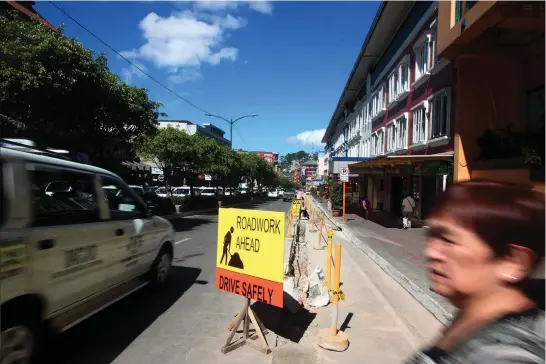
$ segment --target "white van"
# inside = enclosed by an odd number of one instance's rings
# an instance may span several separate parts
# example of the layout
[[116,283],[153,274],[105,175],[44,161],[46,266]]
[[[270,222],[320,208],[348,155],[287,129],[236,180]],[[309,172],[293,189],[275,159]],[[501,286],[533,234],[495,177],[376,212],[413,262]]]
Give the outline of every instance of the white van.
[[[173,256],[174,230],[166,219],[151,215],[144,201],[118,176],[106,170],[42,154],[34,153],[32,149],[10,148],[9,143],[0,145],[0,271],[1,337],[0,358],[10,363],[9,358],[34,359],[40,347],[41,335],[46,325],[58,331],[65,330],[150,282],[162,285],[170,273]],[[116,194],[108,193],[113,186]]]

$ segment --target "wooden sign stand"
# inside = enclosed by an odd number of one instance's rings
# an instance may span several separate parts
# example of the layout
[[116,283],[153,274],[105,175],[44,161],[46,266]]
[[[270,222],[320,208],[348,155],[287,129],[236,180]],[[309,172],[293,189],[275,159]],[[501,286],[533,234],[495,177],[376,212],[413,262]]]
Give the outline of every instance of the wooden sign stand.
[[[267,355],[271,352],[270,348],[264,335],[266,335],[268,330],[264,326],[257,316],[255,314],[250,306],[250,299],[246,297],[244,308],[229,324],[227,330],[231,331],[224,345],[221,349],[221,353],[225,354],[241,346],[248,345],[257,350]],[[243,336],[239,340],[232,343],[233,338],[242,322],[243,324]],[[252,322],[255,333],[249,336],[250,322]],[[254,343],[258,338],[261,344],[261,345]]]

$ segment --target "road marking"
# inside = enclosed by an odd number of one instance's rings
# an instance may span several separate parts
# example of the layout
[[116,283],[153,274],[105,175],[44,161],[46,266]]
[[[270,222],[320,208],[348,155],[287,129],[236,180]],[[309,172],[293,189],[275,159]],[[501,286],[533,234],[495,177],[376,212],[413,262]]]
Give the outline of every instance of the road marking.
[[185,238],[179,241],[175,242],[175,245],[178,244],[182,243],[191,239],[192,238]]

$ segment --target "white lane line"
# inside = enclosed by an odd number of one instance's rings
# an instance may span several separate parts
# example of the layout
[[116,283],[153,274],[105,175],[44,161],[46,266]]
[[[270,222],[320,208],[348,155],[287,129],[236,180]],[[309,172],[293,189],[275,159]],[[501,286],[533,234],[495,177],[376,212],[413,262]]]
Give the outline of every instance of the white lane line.
[[178,244],[182,243],[191,239],[192,238],[185,238],[179,241],[175,242],[175,245]]

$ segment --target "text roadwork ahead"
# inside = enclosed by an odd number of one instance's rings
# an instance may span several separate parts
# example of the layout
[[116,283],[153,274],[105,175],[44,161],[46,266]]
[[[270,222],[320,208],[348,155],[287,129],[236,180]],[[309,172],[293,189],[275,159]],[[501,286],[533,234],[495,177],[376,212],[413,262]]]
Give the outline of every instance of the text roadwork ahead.
[[281,220],[277,219],[267,218],[259,218],[253,217],[237,216],[237,228],[241,230],[247,230],[256,231],[274,234],[281,234],[280,226]]

